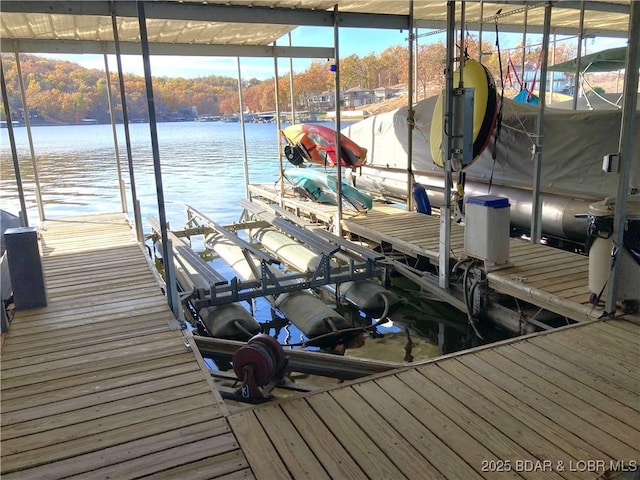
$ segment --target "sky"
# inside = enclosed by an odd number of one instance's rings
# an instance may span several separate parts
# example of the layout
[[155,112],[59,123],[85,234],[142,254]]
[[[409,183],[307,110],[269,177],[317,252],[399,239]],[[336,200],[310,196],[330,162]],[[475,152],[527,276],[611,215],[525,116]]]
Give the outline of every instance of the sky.
[[[225,57],[187,57],[153,56],[151,60],[152,76],[195,78],[213,75],[237,77],[236,59]],[[407,31],[353,28],[341,28],[339,32],[339,56],[343,58],[354,54],[363,57],[370,54],[379,54],[387,48],[396,45],[407,45]],[[334,37],[333,28],[323,27],[298,27],[291,32],[293,46],[333,47]],[[274,62],[272,58],[241,58],[241,71],[243,79],[256,78],[262,80],[274,77]],[[89,68],[104,70],[104,60],[102,55],[72,55],[42,55],[56,59],[67,60]],[[589,52],[626,45],[626,39],[595,38],[586,40],[587,50]],[[138,56],[122,56],[123,72],[144,76],[142,57]],[[503,33],[499,35],[501,48],[513,47],[522,40],[522,35]],[[314,59],[293,59],[293,71],[300,72],[305,71]],[[423,37],[418,43],[431,43],[445,40],[445,33]],[[289,59],[281,58],[278,62],[279,75],[289,71]],[[486,30],[482,40],[495,43],[495,33]],[[109,55],[109,67],[112,72],[116,70],[115,56]],[[278,45],[288,45],[288,35],[278,41]],[[530,35],[527,42],[535,42],[535,35]],[[419,34],[428,30],[419,30]]]

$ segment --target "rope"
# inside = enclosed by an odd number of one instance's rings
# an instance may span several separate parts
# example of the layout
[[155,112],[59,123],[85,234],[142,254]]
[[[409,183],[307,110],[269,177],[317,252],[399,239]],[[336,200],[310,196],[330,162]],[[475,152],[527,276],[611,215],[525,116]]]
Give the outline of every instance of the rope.
[[498,140],[499,139],[502,127],[504,96],[504,85],[502,61],[499,41],[498,18],[496,13],[495,24],[496,40],[495,44],[497,48],[499,66],[499,70],[501,82],[501,88],[500,103],[496,123],[496,130],[494,138],[494,146],[492,154],[493,163],[488,186],[488,192],[491,191],[497,156]]

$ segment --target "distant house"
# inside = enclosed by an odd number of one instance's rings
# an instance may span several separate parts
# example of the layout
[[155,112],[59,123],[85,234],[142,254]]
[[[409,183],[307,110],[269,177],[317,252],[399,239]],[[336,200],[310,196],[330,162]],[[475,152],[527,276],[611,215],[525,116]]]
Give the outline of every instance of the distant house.
[[323,112],[335,108],[335,94],[333,90],[329,90],[321,93],[314,93],[306,95],[306,100],[307,106],[310,111],[319,112]]
[[342,102],[346,108],[357,108],[369,104],[376,102],[376,97],[373,89],[363,89],[362,87],[358,86],[345,91],[342,95]]
[[398,89],[387,87],[379,87],[373,90],[376,102],[381,102],[389,99],[397,95],[399,91]]

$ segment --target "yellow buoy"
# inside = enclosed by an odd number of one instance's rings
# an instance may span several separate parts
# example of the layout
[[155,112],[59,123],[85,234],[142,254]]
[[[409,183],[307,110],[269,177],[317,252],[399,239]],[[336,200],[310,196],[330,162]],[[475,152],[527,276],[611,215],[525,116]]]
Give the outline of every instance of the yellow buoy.
[[[499,107],[499,98],[497,94],[495,82],[491,73],[480,63],[471,59],[466,59],[463,74],[464,88],[475,88],[473,115],[473,160],[477,158],[487,146],[497,122],[497,118]],[[432,118],[430,133],[430,143],[433,162],[440,167],[445,167],[441,149],[443,133],[442,122],[444,96],[444,92],[441,92],[437,99]],[[454,87],[458,84],[460,75],[458,70],[454,74]]]

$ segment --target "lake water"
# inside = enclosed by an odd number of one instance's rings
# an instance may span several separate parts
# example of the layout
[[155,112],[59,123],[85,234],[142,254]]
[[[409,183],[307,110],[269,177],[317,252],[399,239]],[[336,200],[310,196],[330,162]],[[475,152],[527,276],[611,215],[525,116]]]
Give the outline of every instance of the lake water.
[[[172,229],[183,229],[186,219],[184,204],[191,205],[222,225],[239,220],[241,209],[237,202],[244,197],[242,126],[238,123],[202,122],[158,123],[158,135],[167,217]],[[33,126],[32,133],[46,218],[57,218],[101,212],[120,211],[120,197],[111,125],[83,125],[79,126]],[[467,326],[465,316],[448,306],[406,294],[406,305],[393,315],[393,322],[377,329],[385,336],[368,339],[364,348],[350,351],[354,355],[400,362],[411,357],[417,360],[475,345],[478,341]],[[145,218],[158,217],[149,124],[132,124],[130,128],[133,160],[138,197],[140,201],[145,232],[149,231]],[[279,167],[275,124],[246,124],[246,131],[250,182],[277,182]],[[2,209],[17,215],[19,203],[7,130],[1,129],[0,205]],[[30,225],[37,225],[39,221],[36,205],[34,175],[25,127],[14,129]],[[123,126],[119,125],[118,132],[123,178],[129,192],[129,178]],[[287,338],[293,343],[300,340],[298,330],[292,328],[281,333],[280,340]],[[270,318],[268,305],[259,304],[256,316],[260,322]],[[128,198],[130,216],[133,217],[130,198]]]
[[[186,122],[182,123],[158,123],[158,134],[167,218],[175,227],[183,225],[185,220],[184,205],[189,204],[208,214],[221,223],[237,220],[240,210],[236,202],[244,196],[242,137],[240,123]],[[55,218],[86,213],[117,211],[120,207],[115,150],[111,127],[107,125],[33,127],[32,134],[46,218]],[[131,124],[130,129],[136,186],[144,220],[149,215],[158,217],[149,124]],[[247,148],[251,181],[277,180],[278,164],[276,126],[271,124],[247,124]],[[26,132],[24,127],[14,129],[29,218],[36,225],[38,218],[35,197],[34,178]],[[15,214],[19,208],[15,178],[6,129],[1,129],[2,142],[1,187],[3,208]],[[129,179],[123,125],[118,125],[118,132],[123,178],[129,191]]]

